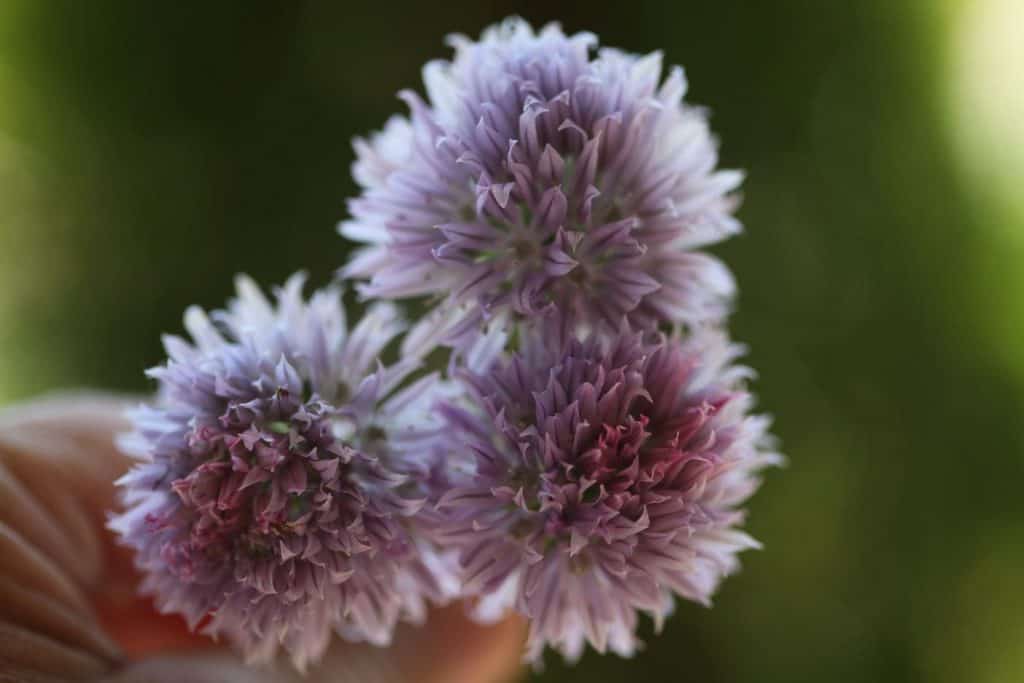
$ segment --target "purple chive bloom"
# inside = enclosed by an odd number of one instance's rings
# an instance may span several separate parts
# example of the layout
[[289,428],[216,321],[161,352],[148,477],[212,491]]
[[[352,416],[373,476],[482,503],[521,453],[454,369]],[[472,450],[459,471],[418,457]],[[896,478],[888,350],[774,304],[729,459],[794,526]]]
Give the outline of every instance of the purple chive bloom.
[[548,644],[573,661],[587,644],[628,657],[637,649],[637,611],[651,615],[658,627],[673,608],[673,594],[706,605],[721,579],[738,568],[737,553],[758,544],[739,528],[745,515],[738,507],[758,488],[757,470],[780,460],[771,450],[767,418],[748,414],[753,399],[741,387],[749,371],[731,364],[739,351],[719,333],[704,329],[685,340],[622,330],[616,335],[579,338],[551,326],[525,334],[520,353],[482,373],[463,372],[469,400],[444,403],[441,409],[451,435],[437,450],[449,473],[436,507],[445,516],[442,541],[458,550],[466,594],[481,596],[480,611],[492,616],[510,605],[532,620],[526,656],[536,662]]
[[375,304],[352,330],[348,329],[339,290],[330,287],[302,300],[303,277],[297,274],[280,289],[274,306],[247,277],[238,279],[238,296],[227,310],[208,316],[195,307],[186,312],[185,324],[194,342],[165,337],[169,362],[148,372],[160,385],[155,403],[135,413],[135,432],[124,439],[124,448],[143,460],[119,481],[127,509],[110,524],[135,551],[145,592],[154,595],[160,611],[183,614],[192,628],[230,639],[253,661],[268,661],[282,645],[300,670],[322,657],[333,630],[346,639],[388,644],[397,619],[422,620],[426,599],[443,599],[440,580],[432,570],[435,560],[414,536],[423,497],[412,483],[411,457],[426,448],[436,379],[432,374],[406,386],[399,386],[419,364],[413,353],[392,367],[381,367],[376,358],[404,327],[389,304]]
[[427,100],[408,90],[401,95],[412,110],[408,117],[394,116],[380,133],[355,143],[358,158],[352,169],[364,192],[350,203],[351,220],[340,226],[344,236],[366,244],[343,271],[346,276],[370,280],[362,292],[373,297],[446,296],[448,305],[470,310],[470,322],[505,310],[526,316],[550,305],[614,331],[624,316],[637,328],[650,328],[663,321],[695,323],[724,317],[734,288],[730,274],[719,261],[698,249],[739,232],[734,191],[743,179],[740,172],[717,170],[717,143],[710,133],[704,112],[682,102],[687,86],[682,70],[675,66],[662,81],[661,53],[639,56],[608,48],[596,50],[597,38],[588,32],[567,36],[554,24],[536,33],[524,21],[512,19],[485,31],[478,43],[461,36],[453,36],[454,59],[429,63],[424,70]]

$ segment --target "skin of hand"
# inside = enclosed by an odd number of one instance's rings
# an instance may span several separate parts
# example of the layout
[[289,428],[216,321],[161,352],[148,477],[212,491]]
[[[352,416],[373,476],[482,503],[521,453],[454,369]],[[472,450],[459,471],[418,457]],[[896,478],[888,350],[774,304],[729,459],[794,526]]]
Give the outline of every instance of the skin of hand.
[[138,580],[127,551],[117,546],[105,525],[107,513],[117,505],[113,481],[129,468],[132,460],[118,453],[113,438],[129,426],[123,416],[126,402],[116,397],[89,394],[46,398],[0,411],[0,683],[50,683],[81,680],[114,683],[272,683],[293,681],[297,683],[510,683],[518,678],[526,625],[516,616],[486,627],[468,621],[460,604],[435,610],[423,627],[401,626],[390,648],[349,644],[336,639],[322,662],[302,677],[285,660],[272,667],[246,667],[237,654],[205,637],[191,634],[178,616],[157,614],[150,600],[137,595]]

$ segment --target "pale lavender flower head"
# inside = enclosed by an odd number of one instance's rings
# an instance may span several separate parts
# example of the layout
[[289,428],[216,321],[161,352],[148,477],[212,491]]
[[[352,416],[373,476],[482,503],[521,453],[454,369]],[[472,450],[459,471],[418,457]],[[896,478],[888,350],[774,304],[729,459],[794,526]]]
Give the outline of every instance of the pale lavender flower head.
[[427,101],[409,91],[401,93],[411,110],[409,117],[394,116],[379,135],[355,143],[358,158],[352,170],[364,193],[350,203],[351,220],[342,224],[341,234],[367,244],[342,272],[347,276],[369,279],[365,294],[385,298],[451,294],[450,303],[471,307],[477,318],[504,309],[524,316],[551,305],[613,331],[624,316],[636,327],[650,327],[663,321],[691,323],[720,318],[726,313],[733,290],[732,277],[720,262],[698,249],[739,231],[733,193],[742,178],[739,172],[717,170],[717,147],[703,112],[683,103],[686,84],[681,68],[672,68],[663,81],[660,52],[643,57],[607,48],[594,52],[598,41],[589,33],[567,36],[554,24],[536,33],[522,20],[509,20],[484,32],[479,42],[455,35],[453,60],[430,62],[424,70]]
[[703,330],[684,340],[621,330],[618,335],[579,338],[549,325],[527,334],[520,353],[484,372],[462,374],[471,399],[441,406],[452,436],[437,449],[448,474],[436,506],[444,516],[443,542],[458,549],[467,594],[481,596],[481,613],[492,617],[510,605],[531,619],[527,657],[536,662],[548,644],[573,661],[586,645],[628,656],[636,650],[637,612],[650,614],[658,627],[673,608],[674,595],[706,605],[721,579],[738,568],[736,553],[758,544],[739,528],[745,514],[738,508],[758,487],[757,469],[778,461],[766,432],[767,418],[748,415],[752,399],[741,387],[748,370],[731,364],[738,351],[718,332]]
[[422,500],[409,465],[431,430],[428,410],[437,381],[433,376],[399,387],[419,363],[414,354],[391,368],[379,365],[378,354],[404,328],[393,306],[375,304],[352,330],[347,327],[340,292],[332,287],[302,299],[303,277],[297,274],[278,292],[275,306],[248,279],[238,279],[238,298],[211,318],[195,307],[184,318],[193,343],[172,336],[164,339],[169,362],[148,372],[160,383],[156,402],[134,414],[135,432],[122,440],[125,449],[143,460],[119,481],[127,510],[110,522],[125,544],[136,550],[136,563],[144,575],[143,591],[153,595],[160,611],[183,614],[191,627],[233,641],[251,661],[268,661],[282,645],[300,670],[323,654],[333,630],[348,639],[387,644],[398,619],[422,620],[426,598],[442,599],[441,579],[431,570],[436,561],[414,535]]

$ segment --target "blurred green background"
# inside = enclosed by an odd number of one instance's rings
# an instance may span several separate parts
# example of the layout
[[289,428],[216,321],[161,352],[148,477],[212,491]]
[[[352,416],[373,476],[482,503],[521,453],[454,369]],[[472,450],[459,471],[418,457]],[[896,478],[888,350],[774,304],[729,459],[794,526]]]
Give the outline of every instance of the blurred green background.
[[3,0],[0,17],[0,402],[60,387],[87,385],[137,391],[147,389],[141,370],[160,361],[159,333],[177,330],[186,304],[222,304],[237,270],[272,284],[302,266],[324,283],[345,258],[346,246],[333,231],[353,190],[351,136],[373,130],[400,106],[393,93],[418,83],[424,61],[448,55],[441,38],[453,30],[472,34],[509,14],[596,31],[605,43],[644,53],[659,48],[689,71],[692,101],[710,106],[726,166],[746,168],[744,235],[719,248],[742,284],[734,334],[749,345],[762,407],[773,414],[790,466],[773,473],[751,505],[750,528],[767,549],[745,555],[743,572],[725,584],[712,611],[684,603],[665,631],[634,661],[588,655],[573,669],[552,658],[538,681],[864,682],[909,681],[1008,683],[1024,679],[1024,277],[1024,4],[1017,0],[820,2],[811,0],[554,4],[449,0],[443,3],[345,5],[339,2],[226,2],[184,5],[152,2]]

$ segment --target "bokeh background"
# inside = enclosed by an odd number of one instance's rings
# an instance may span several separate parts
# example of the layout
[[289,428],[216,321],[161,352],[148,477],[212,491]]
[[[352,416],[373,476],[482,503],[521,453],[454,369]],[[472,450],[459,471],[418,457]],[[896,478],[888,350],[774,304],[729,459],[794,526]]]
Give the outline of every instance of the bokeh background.
[[604,43],[642,52],[663,48],[667,61],[687,67],[693,101],[711,107],[725,165],[748,169],[742,216],[748,231],[720,248],[743,287],[733,325],[761,376],[756,389],[791,460],[751,503],[750,528],[767,549],[745,555],[743,572],[725,583],[712,610],[685,604],[644,654],[631,661],[589,654],[573,669],[552,658],[534,681],[870,682],[899,681],[1006,683],[1024,680],[1024,275],[1024,6],[1019,0],[689,1],[559,4],[447,0],[443,3],[239,2],[197,3],[7,0],[0,3],[0,403],[61,387],[88,385],[135,392],[148,389],[141,370],[160,361],[159,333],[178,330],[185,305],[219,306],[239,270],[273,284],[302,266],[321,284],[345,258],[347,245],[333,231],[352,192],[350,138],[380,126],[400,105],[393,94],[418,83],[421,63],[447,54],[441,38],[452,30],[471,34],[511,13],[599,33]]

